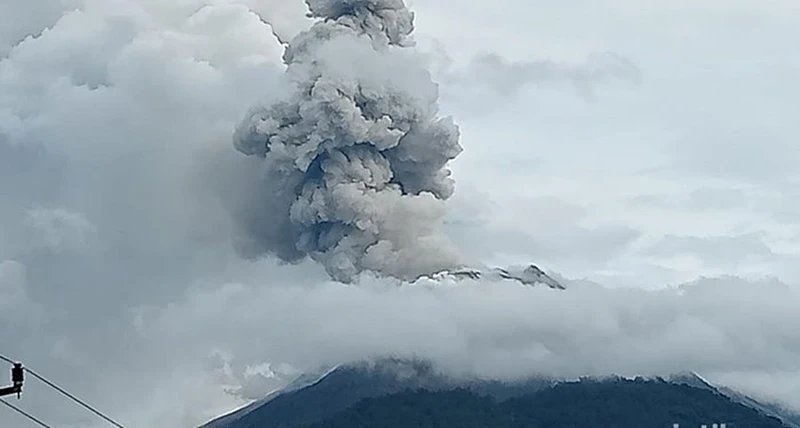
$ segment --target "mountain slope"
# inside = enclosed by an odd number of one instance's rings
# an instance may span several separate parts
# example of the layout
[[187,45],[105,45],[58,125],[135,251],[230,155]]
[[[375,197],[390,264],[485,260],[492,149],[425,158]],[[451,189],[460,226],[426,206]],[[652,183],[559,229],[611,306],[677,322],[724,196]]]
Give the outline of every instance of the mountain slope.
[[768,403],[764,403],[757,401],[750,397],[726,387],[719,387],[718,391],[732,400],[755,409],[761,413],[778,419],[791,428],[800,428],[800,414],[787,410],[778,405]]
[[559,383],[555,386],[504,401],[499,401],[465,389],[438,392],[412,391],[364,400],[352,407],[328,419],[312,424],[308,428],[392,428],[396,427],[479,428],[535,428],[556,427],[573,428],[595,426],[606,428],[658,428],[671,427],[674,422],[686,427],[695,427],[703,424],[726,423],[731,427],[786,428],[779,420],[771,418],[715,392],[682,384],[675,384],[660,380],[617,380],[589,381]]
[[455,381],[437,372],[430,363],[418,360],[384,359],[375,362],[342,366],[332,371],[321,379],[308,387],[275,395],[255,408],[249,408],[241,414],[230,414],[206,424],[203,428],[237,428],[290,427],[320,421],[354,405],[364,399],[385,396],[409,390],[445,391],[463,387],[484,395],[489,395],[503,399],[539,390],[552,385],[552,381],[540,378],[533,378],[513,383],[506,383],[494,381]]
[[695,373],[683,373],[669,378],[670,382],[692,386],[699,388],[709,390],[721,394],[735,402],[744,405],[753,409],[764,415],[776,418],[791,428],[800,428],[800,415],[780,407],[774,404],[760,402],[739,392],[729,388],[713,385]]
[[[542,378],[533,378],[513,383],[494,381],[455,381],[437,372],[431,364],[421,360],[383,359],[375,362],[341,366],[319,377],[305,377],[290,387],[258,402],[206,424],[203,428],[252,428],[273,427],[292,428],[327,421],[335,421],[338,415],[372,401],[410,391],[427,391],[433,393],[444,393],[461,389],[483,400],[490,396],[490,401],[506,405],[537,406],[532,400],[550,397],[536,393],[552,390],[554,394],[564,394],[564,388],[572,387],[567,394],[571,407],[565,411],[580,408],[575,400],[586,399],[605,385],[617,385],[606,392],[622,402],[638,399],[651,407],[650,412],[676,417],[682,415],[669,413],[682,409],[686,412],[707,412],[733,404],[750,409],[771,424],[779,418],[783,425],[763,425],[798,428],[786,414],[733,391],[717,388],[695,374],[686,373],[670,377],[666,380],[656,379],[629,381],[617,377],[574,384]],[[700,390],[716,399],[710,401],[711,407],[681,405],[680,391],[690,398]],[[624,382],[649,382],[638,390],[639,396],[631,396]],[[471,418],[491,417],[497,408],[486,408],[486,402],[481,401],[479,408],[488,414],[471,414]],[[436,413],[424,406],[417,410],[407,409],[409,414],[419,411]],[[670,395],[663,392],[665,385],[676,387]],[[468,401],[476,398],[457,395],[446,399],[461,397]],[[403,403],[391,402],[402,407]]]
[[251,412],[259,409],[277,397],[291,393],[305,388],[315,384],[320,381],[337,368],[320,374],[306,374],[302,375],[296,379],[290,384],[281,390],[273,392],[264,398],[256,401],[217,418],[203,425],[202,428],[221,428],[228,427]]
[[499,268],[464,268],[452,270],[447,270],[428,275],[421,275],[414,284],[429,283],[458,282],[464,280],[505,281],[515,281],[523,285],[529,286],[544,285],[552,289],[565,290],[564,286],[535,265],[531,264],[524,268],[515,267]]

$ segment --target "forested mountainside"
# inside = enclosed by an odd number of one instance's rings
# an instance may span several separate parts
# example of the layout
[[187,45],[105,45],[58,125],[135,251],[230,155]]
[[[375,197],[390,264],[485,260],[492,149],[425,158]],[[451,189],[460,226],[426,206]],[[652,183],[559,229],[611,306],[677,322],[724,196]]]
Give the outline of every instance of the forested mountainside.
[[726,423],[728,428],[787,428],[782,422],[712,391],[658,380],[615,380],[562,383],[533,393],[501,401],[464,388],[450,391],[411,391],[363,400],[356,405],[320,422],[305,425],[309,428],[494,428],[580,428],[592,427],[613,428],[671,428],[675,422],[682,427],[699,427],[703,424]]
[[540,427],[672,427],[672,423],[680,423],[682,427],[698,427],[702,424],[726,423],[728,428],[797,428],[789,417],[748,398],[722,391],[691,373],[664,379],[626,379],[615,377],[603,379],[585,379],[578,382],[562,382],[536,377],[509,383],[494,381],[456,381],[436,371],[432,365],[424,361],[386,359],[378,362],[341,366],[317,377],[312,377],[245,409],[210,422],[204,427],[223,428],[259,428],[418,427]]

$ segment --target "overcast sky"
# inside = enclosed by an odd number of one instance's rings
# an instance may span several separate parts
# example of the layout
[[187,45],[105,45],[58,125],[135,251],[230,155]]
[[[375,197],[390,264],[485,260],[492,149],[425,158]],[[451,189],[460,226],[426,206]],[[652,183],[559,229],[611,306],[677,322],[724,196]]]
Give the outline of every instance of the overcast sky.
[[[792,0],[505,1],[502,8],[484,1],[415,0],[417,52],[440,84],[442,114],[452,115],[461,128],[464,151],[452,165],[456,185],[445,232],[473,263],[504,265],[532,262],[564,278],[570,289],[564,293],[475,284],[447,290],[393,286],[393,282],[366,278],[358,288],[332,284],[318,265],[281,266],[273,260],[244,261],[231,249],[235,234],[222,196],[257,178],[258,164],[234,151],[231,132],[249,108],[280,94],[282,40],[310,26],[302,0],[0,0],[0,354],[17,358],[129,425],[189,427],[262,395],[298,373],[324,365],[386,353],[414,353],[438,361],[453,372],[512,377],[537,371],[551,374],[666,373],[690,369],[762,398],[779,400],[800,410],[800,296],[800,176],[793,170],[800,160],[798,109],[800,10]],[[20,405],[59,427],[93,426],[97,421],[31,380]],[[0,408],[0,426],[27,426],[17,415]]]

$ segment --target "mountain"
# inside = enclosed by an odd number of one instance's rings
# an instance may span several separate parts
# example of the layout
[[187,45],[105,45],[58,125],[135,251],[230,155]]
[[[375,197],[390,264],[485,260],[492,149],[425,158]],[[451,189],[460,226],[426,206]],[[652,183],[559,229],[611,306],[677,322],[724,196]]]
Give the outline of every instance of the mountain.
[[[517,421],[529,418],[551,418],[555,426],[575,426],[583,418],[609,421],[602,427],[625,426],[611,423],[612,419],[632,422],[623,410],[628,409],[636,418],[652,417],[662,422],[670,418],[675,422],[692,423],[702,417],[728,418],[714,421],[708,420],[696,423],[728,422],[728,427],[798,428],[788,415],[745,396],[715,387],[696,374],[686,373],[667,378],[637,379],[633,380],[614,377],[599,379],[583,379],[578,382],[559,382],[553,379],[534,377],[511,383],[485,380],[457,381],[439,372],[430,363],[419,360],[385,359],[379,361],[340,366],[319,377],[306,377],[288,388],[247,407],[206,424],[203,428],[319,428],[371,426],[390,426],[368,424],[386,419],[396,422],[401,426],[421,426],[423,416],[441,428],[457,426],[466,419],[491,423],[493,428],[512,427],[515,422],[507,419],[491,419],[501,415],[513,415]],[[650,426],[637,418],[638,427]]]
[[760,413],[780,420],[787,426],[791,428],[800,428],[800,415],[775,404],[760,402],[739,392],[727,387],[721,386],[715,386],[695,373],[683,373],[667,378],[670,382],[692,386],[697,388],[706,389],[722,395],[737,403],[741,404],[754,409]]
[[776,404],[759,402],[739,392],[726,387],[718,387],[719,392],[728,397],[732,400],[755,409],[761,413],[781,420],[784,424],[792,428],[800,428],[800,414],[786,409],[781,406]]
[[[293,423],[316,419],[355,404],[361,399],[399,392],[409,388],[413,389],[442,390],[463,386],[463,382],[456,383],[438,374],[427,364],[418,361],[414,362],[386,359],[377,364],[360,364],[337,367],[328,372],[304,375],[285,388],[205,424],[202,428],[224,428],[234,426],[251,426],[251,421],[267,420],[280,426],[288,426]],[[534,264],[523,267],[491,268],[462,268],[442,271],[418,277],[411,285],[434,286],[457,285],[463,281],[480,281],[488,283],[504,281],[512,281],[524,286],[543,285],[555,290],[565,290],[564,286]],[[487,392],[500,397],[505,397],[535,388],[541,388],[545,381],[537,379],[510,385],[493,382],[473,382],[468,386],[478,391]],[[332,393],[336,396],[332,399],[328,395]]]
[[514,281],[527,286],[534,286],[538,284],[544,285],[554,289],[565,290],[564,286],[543,271],[535,265],[531,264],[524,268],[513,267],[503,268],[462,268],[458,269],[441,271],[433,274],[420,276],[415,282],[416,284],[428,282],[440,283],[445,281],[458,282],[465,280]]
[[307,426],[309,428],[392,428],[418,427],[457,428],[566,428],[591,427],[614,428],[670,428],[676,423],[683,427],[696,427],[724,423],[729,427],[786,428],[785,424],[713,391],[684,384],[674,384],[661,379],[650,380],[639,378],[633,380],[617,378],[613,379],[564,382],[542,390],[501,401],[466,389],[435,392],[421,390],[404,392],[365,400],[331,417]]
[[[318,373],[301,376],[287,387],[249,405],[207,423],[201,428],[335,428],[411,426],[513,428],[548,426],[571,427],[597,426],[610,427],[671,427],[674,422],[709,424],[727,422],[727,428],[747,427],[770,428],[799,428],[800,417],[776,406],[765,404],[732,390],[715,386],[694,373],[683,373],[671,377],[633,380],[616,377],[569,382],[541,377],[533,377],[513,382],[478,380],[455,380],[438,371],[431,363],[421,360],[386,358],[377,361],[343,365]],[[464,281],[480,281],[488,284],[499,281],[512,281],[524,286],[544,286],[557,290],[565,290],[564,286],[533,264],[523,268],[462,268],[421,276],[412,285],[432,286],[456,286]],[[549,421],[550,425],[539,425],[537,421]],[[726,420],[701,420],[713,417]]]
[[304,374],[300,376],[284,388],[268,395],[264,398],[256,401],[217,418],[203,425],[203,428],[221,428],[228,427],[251,412],[257,410],[278,396],[289,394],[315,384],[326,378],[332,372],[339,368],[334,366],[334,369],[322,372],[322,374]]
[[305,388],[282,391],[241,410],[207,423],[203,428],[232,428],[295,427],[323,420],[366,399],[394,394],[409,390],[447,391],[462,387],[480,394],[505,399],[549,387],[554,381],[542,378],[533,378],[511,383],[495,381],[457,381],[436,371],[432,364],[425,361],[389,358],[373,362],[363,362],[339,367]]

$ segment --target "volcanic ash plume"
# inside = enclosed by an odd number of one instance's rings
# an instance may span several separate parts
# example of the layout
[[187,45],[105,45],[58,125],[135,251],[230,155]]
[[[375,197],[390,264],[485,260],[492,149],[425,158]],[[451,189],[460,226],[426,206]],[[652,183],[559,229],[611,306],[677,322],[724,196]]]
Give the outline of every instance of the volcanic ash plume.
[[445,211],[444,200],[451,196],[455,187],[446,164],[461,152],[458,128],[449,117],[439,118],[437,109],[438,87],[409,50],[414,17],[401,0],[307,0],[311,16],[321,19],[290,42],[284,55],[287,79],[294,90],[290,96],[274,104],[253,109],[237,129],[233,145],[242,153],[261,157],[266,168],[262,197],[266,198],[263,210],[248,222],[248,233],[257,240],[258,251],[270,253],[290,262],[308,256],[322,263],[333,279],[349,283],[364,269],[406,280],[459,265],[459,256],[439,229]]

